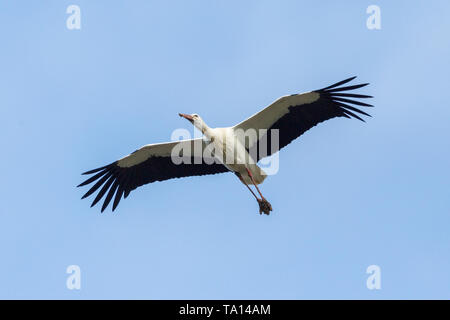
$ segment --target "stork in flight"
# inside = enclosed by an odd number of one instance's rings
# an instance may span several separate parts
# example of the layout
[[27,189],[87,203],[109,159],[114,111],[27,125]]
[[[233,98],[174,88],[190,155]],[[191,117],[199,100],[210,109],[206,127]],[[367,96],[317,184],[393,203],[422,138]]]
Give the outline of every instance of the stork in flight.
[[[184,177],[233,172],[250,191],[259,204],[259,213],[269,214],[273,207],[263,196],[258,186],[266,177],[266,173],[257,165],[258,161],[277,152],[278,148],[272,150],[270,130],[278,130],[278,145],[280,150],[305,132],[323,121],[337,117],[355,118],[364,121],[358,114],[371,116],[354,106],[372,107],[372,105],[356,100],[362,98],[372,98],[371,96],[352,93],[350,91],[366,86],[368,83],[348,86],[342,86],[357,77],[352,77],[327,87],[306,93],[283,96],[256,114],[232,127],[220,128],[210,128],[199,115],[178,114],[190,122],[204,134],[202,138],[146,145],[125,157],[105,166],[82,173],[86,175],[93,175],[78,186],[79,187],[96,182],[83,196],[82,200],[100,189],[92,203],[91,208],[106,195],[101,209],[102,213],[114,197],[112,211],[114,211],[122,198],[127,198],[131,191],[141,186],[152,182]],[[266,130],[264,135],[254,135],[243,139],[236,139],[237,133],[249,130]],[[199,146],[204,149],[211,145],[214,151],[209,154],[191,152]],[[173,158],[174,152],[184,160],[178,163]],[[254,185],[259,196],[251,189],[249,185]],[[265,149],[265,153],[251,151]],[[223,161],[231,155],[231,161]]]

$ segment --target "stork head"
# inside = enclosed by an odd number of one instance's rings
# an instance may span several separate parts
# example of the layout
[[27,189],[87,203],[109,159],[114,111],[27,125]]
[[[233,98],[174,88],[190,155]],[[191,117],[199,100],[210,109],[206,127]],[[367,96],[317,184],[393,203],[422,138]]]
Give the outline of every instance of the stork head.
[[184,118],[188,120],[190,122],[198,129],[202,132],[204,132],[207,127],[202,118],[197,114],[193,114],[189,115],[187,114],[179,113],[179,116]]

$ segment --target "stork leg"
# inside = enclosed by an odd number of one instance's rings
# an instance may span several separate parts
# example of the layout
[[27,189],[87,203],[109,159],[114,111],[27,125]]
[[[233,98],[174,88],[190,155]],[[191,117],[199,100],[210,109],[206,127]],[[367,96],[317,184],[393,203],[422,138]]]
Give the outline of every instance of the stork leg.
[[270,214],[270,211],[272,211],[272,207],[270,203],[265,199],[258,187],[256,182],[254,181],[253,176],[251,172],[247,167],[246,169],[248,174],[258,192],[261,197],[261,199],[257,199],[260,207],[260,215],[262,211],[263,212],[268,215]]
[[253,191],[245,182],[240,174],[241,173],[236,173],[238,172],[234,173],[237,175],[240,180],[249,190],[259,203],[260,200]]
[[[259,213],[261,214],[263,213],[269,215],[272,210],[272,208],[270,204],[262,195],[258,188],[257,189],[260,195],[261,195],[261,199],[260,200],[257,196],[249,186],[244,180],[241,175],[240,173],[235,172],[235,173],[243,184],[248,188],[257,201],[259,205]],[[253,179],[252,176],[250,176],[255,186],[256,186],[256,184]]]

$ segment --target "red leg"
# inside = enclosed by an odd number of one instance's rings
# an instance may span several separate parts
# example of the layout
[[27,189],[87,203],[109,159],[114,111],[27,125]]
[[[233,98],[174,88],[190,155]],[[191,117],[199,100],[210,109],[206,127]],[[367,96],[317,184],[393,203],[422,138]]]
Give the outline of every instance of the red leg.
[[251,179],[255,187],[260,195],[263,200],[264,198],[257,185],[253,178],[253,176],[249,169],[247,168],[246,167],[247,172]]
[[268,215],[270,214],[270,211],[272,211],[272,207],[270,203],[265,199],[257,186],[256,182],[254,181],[253,176],[249,169],[247,168],[246,167],[247,172],[251,179],[253,183],[261,197],[261,200],[257,198],[258,203],[260,207],[260,214],[263,212]]
[[235,173],[243,184],[246,186],[256,199],[257,200],[259,201],[258,197],[257,197],[253,191],[245,182],[242,177],[239,173]]

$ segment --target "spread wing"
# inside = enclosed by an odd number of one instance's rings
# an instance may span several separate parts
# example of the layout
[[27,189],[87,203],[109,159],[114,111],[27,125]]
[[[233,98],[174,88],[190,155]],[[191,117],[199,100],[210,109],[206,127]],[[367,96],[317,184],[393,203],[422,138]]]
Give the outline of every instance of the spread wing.
[[[329,86],[322,89],[301,94],[294,94],[289,96],[285,96],[280,98],[264,109],[251,117],[233,127],[234,130],[241,129],[245,131],[249,129],[255,129],[259,132],[260,129],[267,129],[267,134],[249,135],[245,143],[247,149],[253,154],[258,155],[258,161],[266,156],[269,156],[287,145],[305,132],[323,121],[337,117],[355,118],[364,121],[358,114],[367,116],[371,116],[363,111],[355,107],[355,105],[361,107],[372,107],[372,105],[359,101],[359,99],[368,98],[372,98],[371,96],[359,94],[351,93],[351,91],[368,85],[368,83],[349,86],[341,86],[357,77],[352,77]],[[279,146],[278,150],[272,150],[271,145],[271,129],[278,129],[279,139]],[[265,150],[263,154],[252,148],[258,148],[259,143],[265,143]]]
[[[108,165],[82,173],[85,175],[93,175],[77,187],[86,186],[91,183],[95,183],[82,198],[83,199],[89,196],[100,189],[92,203],[91,207],[101,200],[106,195],[101,211],[103,212],[114,196],[112,210],[114,211],[122,197],[126,198],[131,191],[143,185],[157,181],[162,181],[174,178],[212,174],[227,172],[229,170],[223,165],[210,160],[205,162],[200,152],[197,157],[197,150],[203,150],[206,146],[201,139],[188,140],[165,143],[146,145],[127,156]],[[173,151],[177,159],[175,162],[172,156]]]

